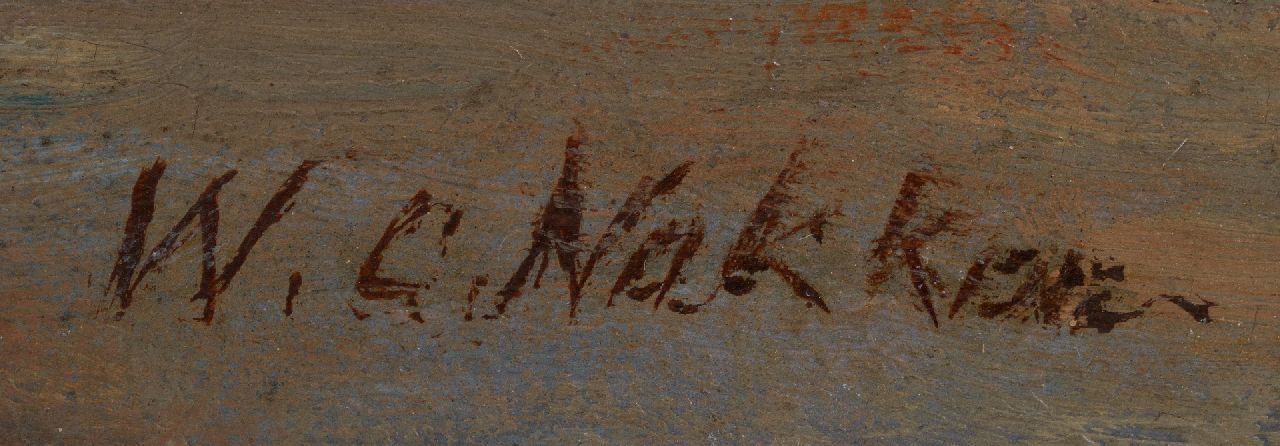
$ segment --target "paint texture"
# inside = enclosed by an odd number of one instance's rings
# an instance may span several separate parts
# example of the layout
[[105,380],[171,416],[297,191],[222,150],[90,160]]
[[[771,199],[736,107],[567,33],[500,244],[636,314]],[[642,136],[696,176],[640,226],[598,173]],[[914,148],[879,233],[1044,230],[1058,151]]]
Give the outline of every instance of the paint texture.
[[1280,7],[1270,2],[1155,1],[615,2],[145,2],[11,2],[0,10],[0,390],[0,444],[637,444],[1280,444]]

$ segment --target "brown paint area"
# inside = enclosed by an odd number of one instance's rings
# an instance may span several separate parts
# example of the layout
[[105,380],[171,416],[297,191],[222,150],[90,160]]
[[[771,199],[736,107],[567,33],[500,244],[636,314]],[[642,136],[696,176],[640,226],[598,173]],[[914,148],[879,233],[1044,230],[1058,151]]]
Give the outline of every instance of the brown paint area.
[[125,234],[106,290],[121,306],[115,318],[122,318],[125,310],[131,305],[133,293],[147,274],[158,267],[192,237],[195,229],[193,225],[197,220],[202,242],[201,278],[199,287],[191,300],[205,300],[202,316],[193,319],[210,325],[216,312],[217,297],[225,290],[244,264],[252,250],[270,227],[279,222],[294,204],[292,200],[306,182],[308,173],[319,165],[319,161],[304,161],[289,176],[267,203],[238,246],[235,255],[218,271],[216,253],[220,212],[218,197],[222,188],[236,176],[237,170],[230,170],[212,180],[183,216],[142,261],[147,229],[154,216],[156,190],[167,164],[162,160],[157,160],[152,166],[141,171],[133,189],[131,207],[124,230]]

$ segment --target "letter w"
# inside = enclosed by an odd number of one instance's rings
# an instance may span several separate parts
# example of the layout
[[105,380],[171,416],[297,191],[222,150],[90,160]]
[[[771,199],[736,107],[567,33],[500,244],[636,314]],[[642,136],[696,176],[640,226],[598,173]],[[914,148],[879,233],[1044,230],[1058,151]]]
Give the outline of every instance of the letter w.
[[202,261],[200,287],[191,300],[205,300],[205,305],[202,316],[194,319],[208,324],[212,322],[216,306],[216,297],[224,291],[243,265],[252,249],[270,227],[281,220],[293,205],[292,199],[305,183],[309,172],[318,165],[318,161],[305,161],[298,166],[272,197],[239,245],[233,258],[218,271],[216,253],[218,228],[220,217],[218,198],[221,188],[236,176],[237,170],[231,170],[212,180],[184,215],[154,248],[143,257],[147,229],[154,217],[156,188],[166,168],[166,163],[158,158],[152,166],[142,170],[133,188],[131,209],[124,228],[124,236],[105,294],[114,292],[111,302],[120,301],[120,311],[115,315],[118,321],[133,301],[133,293],[146,275],[160,265],[194,235],[193,224],[198,218],[202,244]]

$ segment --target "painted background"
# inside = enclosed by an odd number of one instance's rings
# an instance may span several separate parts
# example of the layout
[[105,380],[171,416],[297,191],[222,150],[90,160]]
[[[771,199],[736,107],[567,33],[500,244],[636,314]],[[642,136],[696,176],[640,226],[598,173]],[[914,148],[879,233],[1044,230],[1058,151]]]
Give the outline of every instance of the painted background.
[[[925,1],[837,3],[643,2],[281,2],[4,2],[0,10],[0,384],[0,442],[154,444],[328,443],[711,444],[1126,444],[1280,443],[1280,179],[1280,6],[1263,1]],[[706,239],[667,297],[697,303],[722,284],[722,266],[794,152],[798,159],[778,223],[790,228],[821,209],[830,211],[820,234],[803,230],[768,245],[769,257],[784,262],[818,291],[830,311],[806,304],[776,273],[759,272],[757,288],[739,297],[725,292],[690,315],[620,296],[607,308],[610,286],[643,236],[672,219],[703,222]],[[146,249],[158,242],[212,179],[233,168],[239,174],[221,190],[217,266],[224,265],[287,176],[304,160],[321,161],[226,286],[210,324],[201,323],[199,233],[141,282],[124,314],[109,290],[139,173],[165,161]],[[592,246],[638,182],[692,162],[681,184],[660,198],[583,289],[577,316],[569,319],[568,277],[554,254],[542,282],[497,313],[498,294],[531,248],[531,234],[558,186],[569,139],[579,141],[580,235],[565,250]],[[973,306],[931,322],[912,277],[925,277],[939,308],[949,308],[975,259],[1037,249],[1036,260],[985,282],[984,296],[1005,300],[1045,261],[1045,294],[1068,252],[1079,252],[1087,278],[1057,319],[984,316]],[[386,250],[380,275],[422,284],[415,301],[364,299],[356,289],[360,268],[392,220],[420,189],[465,211],[443,257],[439,234],[448,214],[436,208]],[[964,217],[911,254],[937,276],[914,276],[901,248],[883,261],[874,254],[913,171],[939,179],[918,202],[921,216],[952,210]],[[1075,316],[1084,298],[1103,291],[1115,294],[1106,311],[1142,313],[1104,332]],[[1162,295],[1209,307],[1207,324]],[[1124,267],[1124,281],[1091,272],[1092,263]],[[292,315],[283,312],[293,272],[299,276]],[[876,288],[867,279],[887,265],[890,276]],[[464,320],[475,276],[474,319]]]

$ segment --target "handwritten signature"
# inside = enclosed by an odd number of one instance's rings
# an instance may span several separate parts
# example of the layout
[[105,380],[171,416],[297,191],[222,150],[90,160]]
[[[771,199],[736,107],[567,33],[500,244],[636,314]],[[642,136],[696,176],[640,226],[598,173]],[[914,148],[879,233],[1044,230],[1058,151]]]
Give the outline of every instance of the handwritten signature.
[[[1092,261],[1086,275],[1084,254],[1071,248],[1058,257],[1030,248],[989,246],[974,259],[954,294],[920,253],[940,235],[965,235],[957,223],[971,216],[929,198],[931,191],[959,186],[932,169],[906,173],[881,235],[875,239],[868,259],[876,267],[864,278],[867,295],[877,296],[896,274],[904,274],[916,307],[934,325],[970,313],[986,319],[1032,322],[1050,327],[1068,326],[1070,333],[1088,329],[1107,334],[1119,324],[1142,316],[1153,305],[1161,301],[1177,306],[1198,322],[1209,324],[1212,301],[1168,294],[1151,297],[1129,311],[1112,311],[1111,306],[1126,298],[1115,285],[1125,280],[1125,265]],[[759,201],[724,258],[713,290],[699,302],[667,297],[674,284],[685,282],[684,266],[703,249],[707,230],[700,218],[674,219],[651,230],[627,256],[623,269],[614,279],[606,305],[612,307],[619,295],[681,314],[695,314],[724,292],[739,296],[750,294],[763,277],[771,274],[785,283],[794,297],[825,313],[832,312],[821,292],[770,248],[799,234],[817,244],[824,243],[824,228],[842,213],[833,206],[804,210],[797,202],[802,173],[808,168],[801,158],[814,142],[803,139]],[[146,233],[154,217],[156,192],[167,165],[160,158],[140,172],[134,186],[123,238],[106,289],[118,321],[132,305],[139,283],[199,232],[201,241],[200,282],[192,301],[203,301],[203,312],[193,320],[212,323],[219,298],[242,268],[258,241],[294,207],[294,199],[320,161],[303,161],[273,194],[226,264],[220,264],[216,255],[220,214],[218,198],[222,188],[237,176],[233,169],[213,179],[176,224],[148,251]],[[583,242],[583,185],[579,178],[583,170],[585,138],[580,131],[566,139],[563,165],[545,205],[535,218],[526,254],[496,294],[492,313],[481,315],[485,320],[503,317],[512,301],[521,298],[531,278],[537,289],[551,261],[568,277],[569,319],[577,317],[584,290],[603,258],[615,251],[648,215],[655,200],[675,192],[695,165],[685,160],[660,178],[642,177],[589,249]],[[465,215],[464,205],[439,201],[424,189],[413,196],[387,225],[359,269],[354,291],[368,301],[397,301],[414,310],[409,318],[422,323],[417,297],[426,284],[381,275],[385,251],[400,237],[420,230],[424,218],[436,210],[443,214],[438,243],[441,257],[448,254],[448,240],[456,234]],[[471,279],[464,320],[474,320],[475,303],[490,280],[486,274]],[[291,315],[302,284],[301,274],[292,272],[283,313]],[[664,257],[668,260],[656,280],[645,280],[651,267]],[[997,292],[1011,280],[1020,281],[1009,296]],[[362,320],[372,316],[349,303],[353,316]]]

